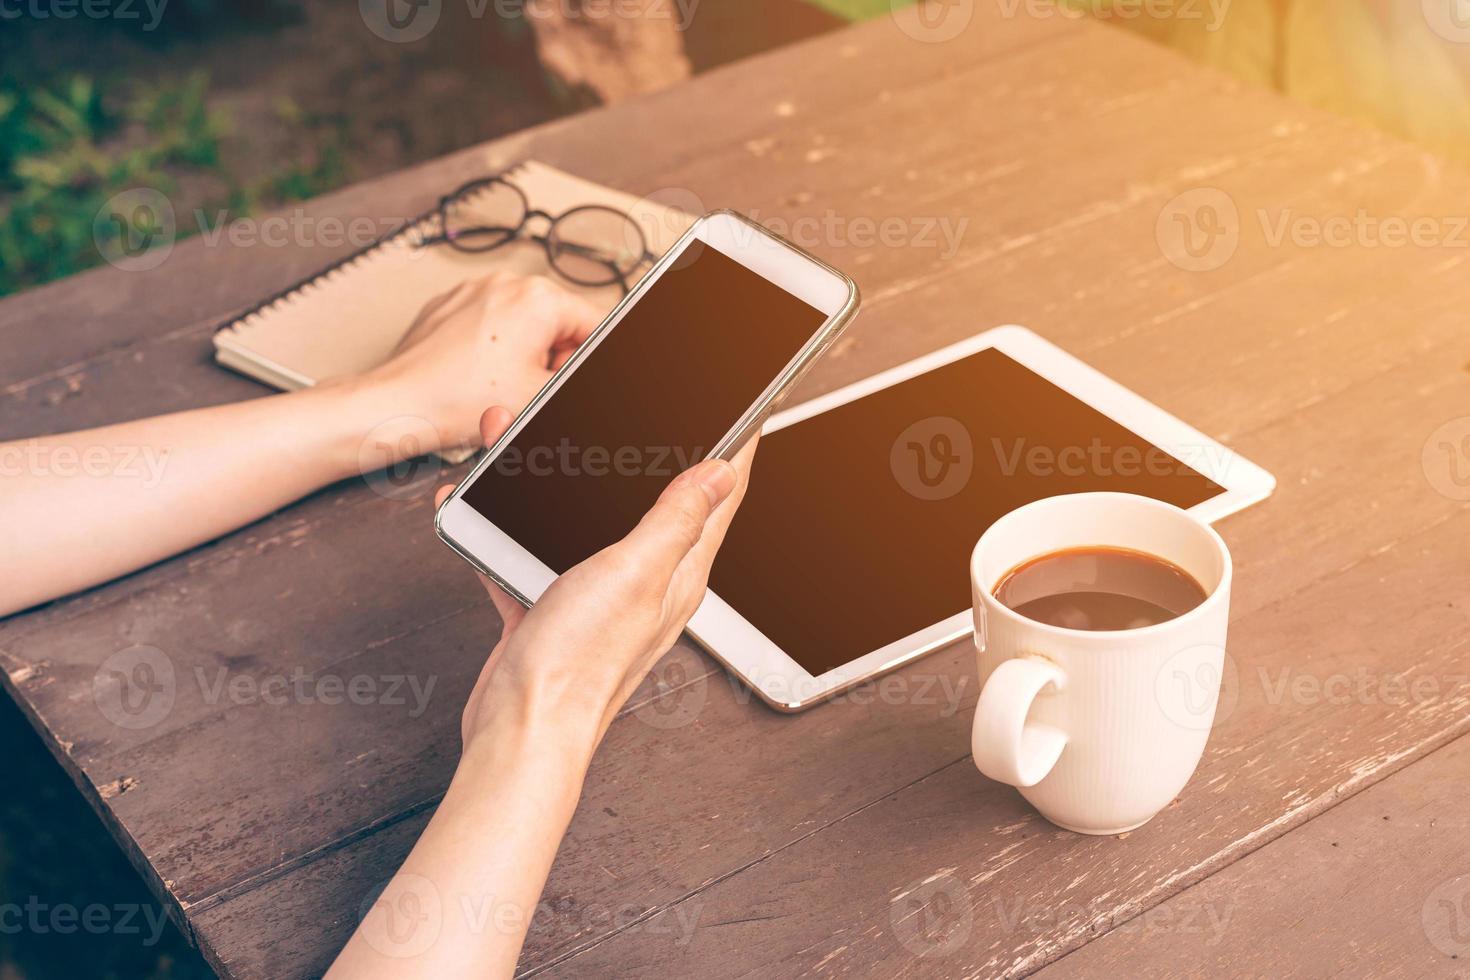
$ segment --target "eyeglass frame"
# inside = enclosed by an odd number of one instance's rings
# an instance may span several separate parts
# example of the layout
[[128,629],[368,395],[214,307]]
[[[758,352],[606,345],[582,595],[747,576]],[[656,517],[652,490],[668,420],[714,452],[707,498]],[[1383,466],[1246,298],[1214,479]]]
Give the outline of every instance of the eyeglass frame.
[[[628,272],[656,262],[658,257],[647,248],[647,239],[637,221],[627,212],[607,205],[597,204],[578,205],[554,216],[543,209],[532,208],[525,192],[502,173],[470,180],[449,194],[440,198],[436,211],[439,223],[439,234],[422,237],[414,246],[420,248],[442,243],[465,254],[480,254],[489,252],[516,241],[528,239],[540,242],[546,253],[548,266],[561,277],[575,284],[590,287],[599,287],[618,284],[625,298],[631,291],[629,276],[617,264],[601,256],[583,255],[587,259],[605,264],[612,272],[614,278],[604,281],[590,281],[576,277],[558,266],[553,248],[551,233],[558,223],[575,214],[593,210],[610,212],[623,218],[637,233],[641,250],[640,256]],[[501,232],[505,237],[490,244],[477,247],[465,245],[456,240],[461,237],[449,233],[448,207],[454,201],[481,187],[490,187],[498,183],[514,192],[522,203],[523,213],[519,224],[514,228],[507,229],[488,227],[471,228],[466,231]],[[532,218],[541,218],[549,222],[545,234],[523,233]],[[563,242],[558,246],[573,252],[579,249],[573,243]]]

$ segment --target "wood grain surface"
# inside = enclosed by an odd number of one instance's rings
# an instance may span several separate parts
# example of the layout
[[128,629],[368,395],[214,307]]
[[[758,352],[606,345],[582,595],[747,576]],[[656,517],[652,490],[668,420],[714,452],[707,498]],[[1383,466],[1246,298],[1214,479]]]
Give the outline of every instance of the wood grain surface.
[[1470,816],[1464,804],[1465,777],[1470,770],[1470,739],[1461,738],[1322,815],[1040,972],[1041,980],[1070,980],[1103,976],[1161,977],[1183,975],[1280,976],[1283,950],[1288,950],[1299,975],[1322,977],[1363,976],[1464,978],[1470,975],[1470,857],[1464,845],[1470,837]]
[[[1214,75],[1116,30],[1008,5],[977,4],[967,31],[933,44],[909,11],[706,74],[681,87],[523,133],[306,204],[308,215],[411,215],[467,177],[529,156],[633,192],[749,212],[858,278],[866,303],[848,336],[817,366],[799,397],[817,394],[1002,322],[1022,322],[1277,474],[1278,495],[1220,525],[1238,563],[1226,698],[1201,769],[1173,807],[1125,840],[1083,838],[1048,826],[1011,789],[983,780],[968,759],[969,714],[978,693],[970,646],[959,643],[839,702],[790,718],[768,711],[688,642],[670,652],[610,729],[549,882],[520,969],[553,975],[1015,975],[1041,968],[1131,971],[1138,927],[1234,880],[1265,891],[1270,874],[1308,876],[1323,827],[1361,828],[1371,794],[1406,780],[1427,800],[1443,794],[1470,722],[1469,518],[1447,426],[1470,415],[1466,208],[1470,179],[1422,152]],[[332,488],[228,537],[109,585],[0,622],[4,681],[165,902],[224,976],[278,978],[320,974],[413,841],[446,786],[458,749],[458,711],[500,624],[466,569],[432,537],[429,494],[445,474],[427,470],[407,492],[360,480]],[[102,269],[0,302],[0,438],[20,437],[254,396],[263,390],[208,363],[211,325],[337,256],[322,246],[234,248],[192,239],[150,274]],[[110,657],[141,646],[174,672],[168,705],[138,726],[99,711],[92,684]],[[1239,217],[1203,264],[1180,252],[1173,214],[1224,201]],[[1139,972],[1227,961],[1177,929],[1137,949]],[[1412,918],[1427,899],[1408,888],[1363,888],[1322,942],[1380,908]],[[1432,883],[1448,876],[1451,842],[1405,834],[1400,877]],[[263,696],[280,678],[377,685],[372,703]],[[1431,222],[1425,243],[1394,246],[1356,215]],[[1227,950],[1275,933],[1260,915],[1239,913],[1221,939]],[[1361,829],[1335,881],[1375,873],[1360,839],[1387,837]],[[1348,237],[1316,242],[1310,231],[1350,221]],[[872,240],[882,222],[904,230],[897,243]],[[1310,908],[1325,923],[1335,908],[1325,896]]]

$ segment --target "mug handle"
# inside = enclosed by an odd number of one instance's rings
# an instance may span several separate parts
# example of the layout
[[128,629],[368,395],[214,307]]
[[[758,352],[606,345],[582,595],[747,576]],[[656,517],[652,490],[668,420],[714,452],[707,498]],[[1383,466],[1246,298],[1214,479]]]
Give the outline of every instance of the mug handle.
[[1030,787],[1040,782],[1054,767],[1068,741],[1066,733],[1054,726],[1026,721],[1033,703],[1049,685],[1059,693],[1066,685],[1066,674],[1055,663],[1036,657],[1022,657],[1003,661],[989,677],[978,700],[972,732],[972,752],[975,763],[982,773],[992,779],[1017,787]]

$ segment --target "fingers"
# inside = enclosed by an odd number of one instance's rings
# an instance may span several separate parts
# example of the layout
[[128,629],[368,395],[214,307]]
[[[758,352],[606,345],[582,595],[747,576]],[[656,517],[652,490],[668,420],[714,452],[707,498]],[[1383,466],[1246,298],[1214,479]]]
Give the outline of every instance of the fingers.
[[673,577],[670,590],[677,602],[692,602],[691,609],[702,597],[713,564],[748,488],[757,438],[752,438],[731,461],[738,476],[736,486],[725,501],[712,514],[697,545],[690,550]]
[[508,594],[494,582],[482,575],[478,575],[480,580],[503,623],[503,635],[515,629],[527,613],[527,609],[517,600]]
[[737,487],[738,473],[730,463],[722,460],[710,460],[697,465],[675,479],[664,491],[639,524],[615,547],[641,577],[665,589],[682,561],[700,541],[712,514]]
[[479,424],[483,445],[487,447],[493,446],[504,434],[514,421],[514,416],[508,408],[497,405],[488,409],[482,414]]
[[737,477],[735,487],[723,504],[717,508],[706,525],[704,533],[698,545],[690,552],[690,562],[702,565],[702,573],[706,575],[715,555],[722,543],[747,490],[759,437],[758,433],[751,437],[731,461]]
[[[500,439],[512,424],[514,417],[506,407],[496,405],[489,408],[481,416],[479,426],[483,444],[487,447],[492,445]],[[436,492],[434,510],[438,509],[454,490],[454,485],[443,485]]]
[[510,303],[508,308],[513,314],[518,309],[540,328],[523,335],[546,352],[545,364],[551,371],[560,368],[604,318],[595,306],[544,276],[520,276],[498,271],[463,282],[431,301],[418,316],[415,327],[430,320],[440,322],[476,303],[493,302],[497,299]]
[[[525,616],[526,610],[518,601],[509,595],[492,580],[477,572],[477,577],[496,609],[503,624],[503,633],[513,630]],[[453,485],[444,485],[437,490],[435,500],[435,510],[442,506],[455,489]],[[486,413],[488,417],[494,409]]]
[[747,438],[745,443],[731,460],[732,464],[747,482],[752,466],[757,447],[762,436],[761,432],[757,430]]
[[552,370],[559,368],[591,334],[603,319],[603,314],[594,306],[582,297],[574,294],[553,283],[552,288],[546,292],[545,301],[552,318],[554,332],[551,346],[554,353],[550,363]]
[[[525,616],[526,610],[519,601],[510,596],[492,580],[477,572],[477,576],[500,616],[505,632],[514,629]],[[510,411],[502,406],[492,406],[483,413],[480,420],[480,430],[485,446],[490,446],[497,442],[513,422],[514,417]],[[434,510],[438,510],[453,492],[454,485],[443,485],[436,493]]]
[[427,301],[413,321],[400,344],[400,348],[411,346],[415,343],[427,332],[427,325],[431,322],[437,322],[451,313],[456,312],[471,300],[479,280],[466,280]]
[[700,540],[686,555],[672,576],[666,594],[665,607],[671,613],[667,631],[655,645],[660,650],[665,649],[674,642],[703,598],[713,563],[744,497],[748,484],[757,438],[751,438],[731,461],[737,475],[736,486],[706,521]]

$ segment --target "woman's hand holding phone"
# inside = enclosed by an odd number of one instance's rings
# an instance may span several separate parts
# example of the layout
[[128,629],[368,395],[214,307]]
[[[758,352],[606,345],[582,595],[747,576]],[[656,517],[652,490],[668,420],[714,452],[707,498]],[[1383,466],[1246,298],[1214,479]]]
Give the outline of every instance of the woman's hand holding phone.
[[[506,626],[471,695],[464,713],[463,732],[466,755],[505,712],[533,723],[548,715],[571,736],[597,743],[620,708],[659,657],[673,644],[703,597],[711,565],[745,492],[757,440],[753,438],[730,462],[709,459],[673,480],[641,522],[627,536],[561,575],[529,612],[486,577],[480,577]],[[512,414],[499,406],[485,413],[481,423],[484,445],[493,445],[511,424]],[[440,489],[440,503],[453,488]]]
[[[530,611],[484,580],[505,624],[462,715],[463,750],[450,786],[415,848],[373,907],[446,910],[422,928],[396,929],[390,915],[368,914],[331,972],[352,977],[511,975],[559,844],[572,818],[591,759],[616,715],[659,656],[670,647],[701,603],[716,553],[744,496],[757,441],[751,437],[732,461],[706,460],[673,479],[651,503],[655,463],[681,447],[697,457],[738,443],[840,329],[857,305],[853,282],[736,215],[718,212],[701,219],[597,330],[577,370],[536,400],[516,436],[526,456],[511,468],[484,460],[460,488],[441,489],[435,515],[441,537],[481,567],[507,568],[506,582],[538,600]],[[480,421],[481,443],[498,444],[513,422],[511,411],[493,408]],[[489,898],[496,909],[496,928],[487,931],[453,910],[481,906]],[[531,470],[530,460],[563,449],[586,451],[545,473]],[[584,337],[582,324],[570,315],[556,329]]]
[[[756,443],[753,437],[732,461],[705,460],[672,481],[631,533],[562,574],[528,612],[488,580],[481,579],[505,622],[502,634],[479,677],[463,713],[463,752],[448,791],[397,876],[388,882],[327,977],[384,978],[463,976],[511,976],[553,859],[576,805],[591,757],[616,714],[660,655],[673,643],[703,597],[712,562],[746,490]],[[495,443],[512,423],[511,412],[498,407],[484,414],[480,430],[486,446]],[[493,900],[496,926],[489,929],[461,909],[481,907]],[[405,920],[390,911],[406,906],[440,912]]]

